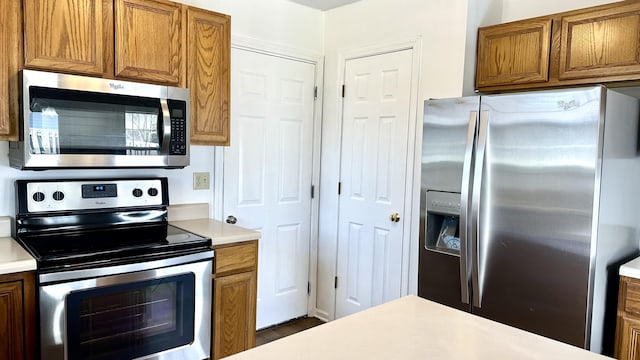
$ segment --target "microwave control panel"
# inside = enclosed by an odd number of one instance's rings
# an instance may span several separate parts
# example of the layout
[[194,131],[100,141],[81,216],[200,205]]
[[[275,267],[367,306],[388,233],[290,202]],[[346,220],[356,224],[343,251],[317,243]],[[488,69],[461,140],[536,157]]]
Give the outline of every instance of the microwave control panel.
[[186,122],[186,106],[185,102],[168,100],[170,111],[171,131],[171,135],[169,151],[169,155],[186,155],[187,151],[187,132],[188,130]]

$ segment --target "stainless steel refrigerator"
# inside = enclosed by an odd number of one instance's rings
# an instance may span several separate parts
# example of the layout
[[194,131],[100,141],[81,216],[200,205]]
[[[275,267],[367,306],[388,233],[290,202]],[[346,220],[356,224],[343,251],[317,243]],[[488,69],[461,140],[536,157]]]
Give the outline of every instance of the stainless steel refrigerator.
[[420,296],[494,320],[597,352],[610,352],[615,330],[615,304],[617,293],[617,268],[621,262],[637,254],[640,222],[640,159],[638,155],[639,99],[621,92],[634,93],[634,88],[619,92],[601,86],[425,101],[421,182],[421,211],[418,292]]

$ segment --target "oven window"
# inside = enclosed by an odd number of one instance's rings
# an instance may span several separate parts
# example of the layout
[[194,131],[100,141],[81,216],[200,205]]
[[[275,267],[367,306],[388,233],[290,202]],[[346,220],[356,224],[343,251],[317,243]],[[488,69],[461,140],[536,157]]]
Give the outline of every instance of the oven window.
[[30,91],[29,141],[31,154],[97,154],[120,155],[159,155],[161,147],[159,129],[160,104],[158,99],[144,98],[66,90],[32,87]]
[[130,359],[155,353],[191,343],[194,339],[195,285],[195,278],[193,274],[184,274],[176,276],[121,285],[116,285],[73,292],[67,296],[67,325],[68,359]]

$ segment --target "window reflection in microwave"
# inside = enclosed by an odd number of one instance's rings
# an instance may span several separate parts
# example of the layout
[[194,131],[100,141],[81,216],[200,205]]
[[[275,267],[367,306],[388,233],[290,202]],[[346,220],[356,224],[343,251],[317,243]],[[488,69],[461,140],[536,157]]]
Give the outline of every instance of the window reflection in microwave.
[[128,155],[149,155],[156,154],[159,147],[158,126],[158,116],[157,114],[126,112],[125,117],[126,146]]

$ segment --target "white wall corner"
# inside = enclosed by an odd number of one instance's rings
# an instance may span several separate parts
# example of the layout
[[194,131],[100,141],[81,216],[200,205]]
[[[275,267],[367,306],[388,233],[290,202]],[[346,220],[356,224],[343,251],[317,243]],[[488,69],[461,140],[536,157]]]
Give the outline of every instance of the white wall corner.
[[463,96],[470,96],[476,94],[475,81],[477,45],[478,28],[484,26],[500,23],[502,18],[503,0],[469,0],[467,4],[467,11],[465,49],[464,74],[463,83]]

